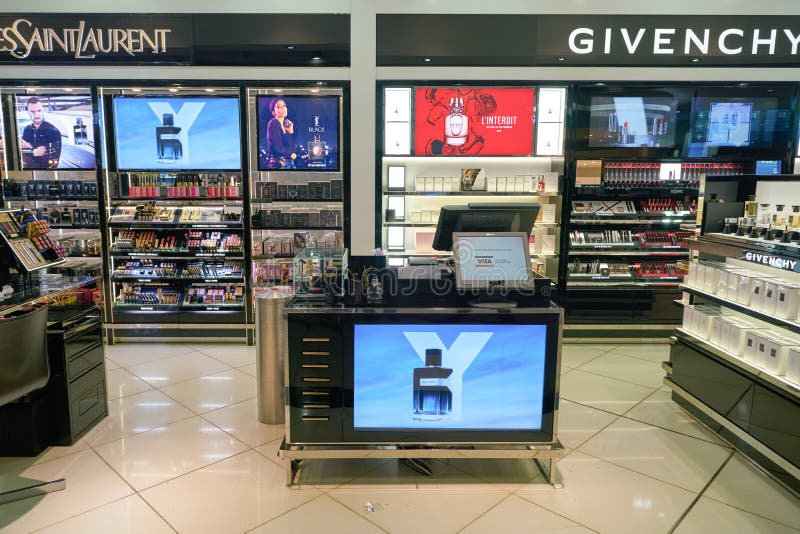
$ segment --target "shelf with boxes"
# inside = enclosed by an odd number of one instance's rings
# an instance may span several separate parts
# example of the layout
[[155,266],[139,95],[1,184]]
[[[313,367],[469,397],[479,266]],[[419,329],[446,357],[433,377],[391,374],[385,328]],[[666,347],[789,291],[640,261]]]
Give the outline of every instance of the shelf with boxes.
[[376,245],[384,250],[390,265],[407,266],[415,256],[448,256],[450,251],[437,251],[432,248],[436,226],[442,206],[487,203],[507,205],[537,203],[541,208],[530,237],[531,264],[534,272],[558,282],[562,178],[564,171],[564,129],[566,89],[562,87],[538,87],[517,83],[472,86],[449,83],[419,85],[387,82],[380,89],[379,105],[383,147],[379,158],[376,184],[381,224],[376,230]]
[[[447,256],[450,252],[434,251],[431,246],[441,207],[445,205],[493,202],[511,205],[519,203],[537,203],[541,207],[530,238],[530,251],[534,271],[549,276],[555,280],[558,272],[558,251],[561,211],[560,174],[550,168],[560,168],[564,161],[558,158],[478,158],[474,157],[448,158],[418,157],[408,160],[396,157],[383,157],[384,179],[382,184],[383,222],[381,231],[382,247],[388,256],[405,264],[407,258],[418,256]],[[412,172],[424,173],[427,169],[454,172],[454,176],[434,177],[406,174]],[[481,168],[459,169],[460,166],[480,166]],[[507,190],[507,182],[512,184],[513,192]]]
[[800,486],[800,443],[792,422],[800,415],[800,274],[800,253],[796,251],[779,251],[767,245],[750,243],[738,247],[729,236],[706,235],[688,242],[689,248],[700,253],[700,260],[691,262],[684,286],[685,297],[677,303],[683,307],[683,323],[676,333],[665,383],[674,390],[673,397],[699,418],[712,422],[719,433],[732,440],[757,461],[794,487]]

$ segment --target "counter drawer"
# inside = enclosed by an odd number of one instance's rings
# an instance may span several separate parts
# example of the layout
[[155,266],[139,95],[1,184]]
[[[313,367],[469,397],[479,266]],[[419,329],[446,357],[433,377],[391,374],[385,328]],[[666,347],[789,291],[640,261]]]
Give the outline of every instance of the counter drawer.
[[[82,393],[77,395],[70,401],[71,437],[73,441],[84,432],[99,418],[107,413],[105,380],[101,381],[87,387]],[[102,370],[102,366],[98,367]]]
[[84,322],[67,331],[64,336],[64,349],[66,358],[68,359],[85,351],[98,343],[102,343],[102,338],[101,325],[98,317],[88,317]]
[[105,369],[103,363],[95,367],[78,378],[70,382],[68,386],[69,390],[69,402],[72,402],[83,395],[87,391],[91,389],[99,383],[102,383],[103,389],[105,389]]
[[66,363],[67,367],[66,373],[68,380],[74,380],[88,370],[97,365],[103,362],[104,356],[104,351],[102,342],[98,342],[94,346],[90,346],[88,349],[69,358]]

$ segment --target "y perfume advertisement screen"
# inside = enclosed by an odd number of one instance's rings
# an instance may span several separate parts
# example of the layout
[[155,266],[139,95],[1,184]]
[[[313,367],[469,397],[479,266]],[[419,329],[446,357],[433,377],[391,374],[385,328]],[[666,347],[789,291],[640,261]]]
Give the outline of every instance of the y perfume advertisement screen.
[[414,153],[418,155],[469,156],[522,156],[531,155],[533,151],[533,133],[535,92],[534,88],[437,88],[429,87],[415,89]]
[[114,131],[116,145],[117,169],[122,170],[236,170],[241,169],[241,156],[239,110],[238,98],[232,97],[116,97],[113,101]]
[[677,99],[669,97],[592,96],[590,107],[589,147],[670,147],[676,144],[676,131]]
[[15,109],[17,129],[17,138],[20,155],[21,169],[95,169],[95,161],[93,121],[91,97],[87,95],[16,95],[15,100]]
[[258,120],[258,154],[260,170],[310,170],[335,171],[339,169],[339,96],[259,96],[257,100]]
[[543,396],[545,365],[546,325],[453,324],[447,325],[399,324],[355,324],[354,329],[354,430],[402,429],[473,430],[540,430],[542,425]]

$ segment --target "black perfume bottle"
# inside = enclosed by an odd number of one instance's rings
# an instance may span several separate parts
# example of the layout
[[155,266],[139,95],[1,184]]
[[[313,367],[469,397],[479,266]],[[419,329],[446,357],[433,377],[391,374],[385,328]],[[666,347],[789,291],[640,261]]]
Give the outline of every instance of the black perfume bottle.
[[157,149],[159,163],[173,163],[182,158],[182,145],[178,137],[181,128],[174,126],[174,118],[172,114],[163,114],[163,125],[156,127]]
[[84,145],[88,144],[87,125],[83,123],[83,118],[77,116],[73,129],[74,145]]
[[315,134],[313,141],[308,142],[308,149],[309,159],[312,161],[321,161],[325,159],[325,145],[324,141],[321,141],[319,134]]
[[442,367],[442,354],[441,349],[426,349],[425,356],[425,367],[415,368],[413,372],[413,419],[427,421],[443,420],[450,417],[452,410],[452,393],[448,386],[448,379],[453,373],[452,369]]

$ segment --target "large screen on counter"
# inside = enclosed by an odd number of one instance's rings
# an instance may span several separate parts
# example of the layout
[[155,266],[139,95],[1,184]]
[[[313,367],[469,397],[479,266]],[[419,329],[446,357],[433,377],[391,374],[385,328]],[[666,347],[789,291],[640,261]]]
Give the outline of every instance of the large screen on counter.
[[676,119],[678,103],[677,98],[650,96],[646,97],[634,96],[591,96],[590,105],[589,147],[670,147],[676,144]]
[[690,151],[699,147],[733,147],[770,148],[777,142],[786,142],[792,129],[792,120],[793,114],[789,107],[784,107],[777,97],[745,97],[741,98],[719,97],[692,98]]
[[96,165],[95,158],[92,102],[90,95],[16,95],[15,99],[16,131],[21,163],[20,168],[26,170],[55,169],[94,169]]
[[484,431],[538,431],[543,429],[545,362],[548,325],[494,324],[404,324],[399,321],[392,324],[354,324],[353,431],[454,431],[459,430]]
[[258,132],[259,170],[339,171],[339,96],[324,96],[302,95],[300,96],[258,96],[257,101],[258,118],[257,125]]
[[535,100],[535,88],[508,88],[423,87],[415,89],[414,153],[418,155],[469,156],[527,156],[533,154],[533,131]]
[[117,169],[122,171],[129,170],[241,170],[241,141],[238,97],[160,96],[116,96],[113,100],[113,120],[116,149]]

